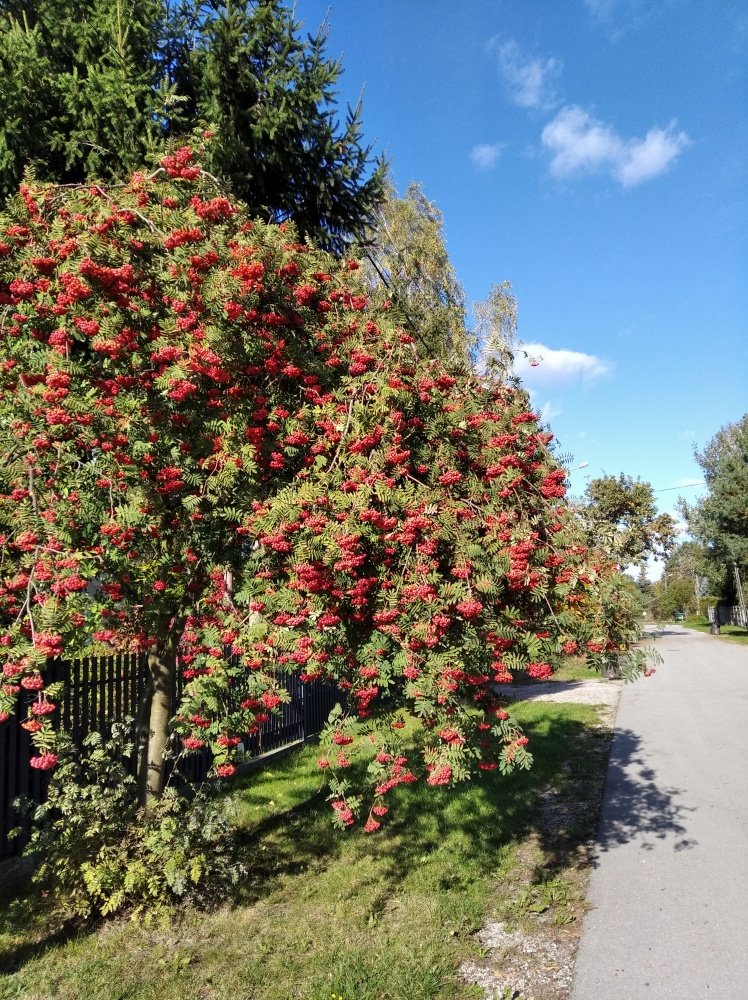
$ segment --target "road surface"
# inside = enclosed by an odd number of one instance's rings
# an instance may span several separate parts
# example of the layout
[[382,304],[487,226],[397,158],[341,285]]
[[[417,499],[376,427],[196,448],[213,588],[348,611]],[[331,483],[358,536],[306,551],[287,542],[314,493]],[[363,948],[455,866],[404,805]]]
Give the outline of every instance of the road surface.
[[652,677],[624,686],[618,711],[588,899],[591,908],[586,918],[576,964],[573,1000],[748,1000],[748,648],[672,625],[655,644],[664,660]]

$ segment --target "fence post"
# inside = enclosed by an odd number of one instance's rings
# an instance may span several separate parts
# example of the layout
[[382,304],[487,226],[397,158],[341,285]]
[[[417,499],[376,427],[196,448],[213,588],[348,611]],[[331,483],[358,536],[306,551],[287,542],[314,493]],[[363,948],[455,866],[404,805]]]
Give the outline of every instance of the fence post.
[[302,707],[302,737],[305,741],[309,735],[309,731],[310,727],[309,722],[309,701],[307,687],[306,683],[302,681],[300,684],[301,691],[300,692]]

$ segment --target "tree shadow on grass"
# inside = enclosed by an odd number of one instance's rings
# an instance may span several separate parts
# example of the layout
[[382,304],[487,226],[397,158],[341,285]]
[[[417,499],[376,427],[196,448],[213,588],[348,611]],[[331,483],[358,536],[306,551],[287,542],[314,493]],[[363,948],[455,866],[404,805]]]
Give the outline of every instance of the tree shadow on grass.
[[[83,930],[80,922],[72,919],[60,923],[38,938],[0,948],[0,975],[10,975],[17,972],[28,962],[33,960],[52,948],[63,945],[79,936]],[[4,908],[8,920],[13,919],[17,912],[18,927],[24,927],[25,907],[15,900]]]
[[339,856],[345,835],[332,826],[326,801],[327,790],[323,788],[289,809],[265,819],[251,830],[239,830],[237,834],[237,848],[248,869],[248,877],[238,889],[236,897],[232,902],[236,904],[249,905],[261,899],[278,877],[302,874],[311,868],[320,870],[332,863]]
[[[494,872],[503,849],[532,835],[545,857],[537,878],[568,865],[583,866],[592,863],[606,771],[609,786],[615,790],[615,805],[598,846],[602,849],[636,838],[674,839],[674,850],[683,850],[695,844],[687,835],[687,809],[679,800],[679,789],[661,787],[652,768],[643,765],[639,738],[632,732],[619,732],[616,737],[617,754],[607,769],[609,734],[567,717],[548,715],[539,725],[525,724],[534,758],[533,769],[504,776],[492,772],[456,789],[432,789],[418,785],[399,788],[391,801],[392,811],[382,831],[367,839],[367,852],[386,856],[386,880],[395,888],[433,852],[454,852],[470,857],[473,865]],[[312,868],[321,871],[339,858],[348,837],[366,837],[359,832],[341,833],[331,827],[323,791],[310,800],[261,824],[245,842],[252,855],[251,887],[243,893],[243,903],[261,897],[270,879]]]
[[[392,811],[381,831],[369,837],[358,830],[344,833],[332,828],[325,790],[310,785],[291,807],[238,832],[237,847],[249,870],[248,878],[225,903],[248,907],[276,889],[279,879],[298,875],[323,878],[326,870],[342,861],[354,870],[359,859],[376,859],[378,905],[383,909],[400,893],[406,880],[415,878],[436,894],[460,893],[467,881],[498,871],[508,848],[531,836],[541,849],[542,863],[531,875],[537,881],[568,865],[581,866],[593,863],[593,849],[607,761],[608,735],[577,720],[549,711],[525,725],[534,759],[533,769],[502,776],[494,772],[454,789],[432,789],[420,785],[397,788],[391,802]],[[635,837],[673,838],[675,851],[694,846],[687,835],[686,808],[678,801],[680,790],[660,787],[655,771],[644,761],[639,739],[626,730],[616,734],[616,751],[608,771],[608,791],[611,804],[600,832],[599,849],[604,850]],[[81,927],[57,928],[47,936],[0,953],[0,969],[12,972],[47,949],[65,943]],[[291,757],[284,766],[290,782],[296,765]],[[6,905],[0,922],[10,927]]]

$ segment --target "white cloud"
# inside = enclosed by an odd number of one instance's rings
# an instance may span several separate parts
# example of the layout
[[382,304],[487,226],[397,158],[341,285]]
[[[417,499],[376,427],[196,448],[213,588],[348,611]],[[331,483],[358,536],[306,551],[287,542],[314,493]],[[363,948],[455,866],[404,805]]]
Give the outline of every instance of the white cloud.
[[650,0],[584,0],[585,4],[593,18],[609,32],[612,40],[617,41],[627,34],[642,27],[658,10],[658,5]]
[[615,159],[620,149],[620,140],[612,130],[603,124],[594,122],[587,112],[577,106],[567,106],[561,110],[555,118],[544,127],[541,136],[542,144],[553,153],[551,171],[555,176],[564,177],[582,170],[593,171]]
[[475,168],[482,171],[487,171],[493,168],[498,160],[502,150],[502,146],[499,142],[495,144],[479,144],[473,147],[470,152],[470,160]]
[[584,0],[586,6],[593,15],[601,19],[606,19],[610,17],[616,5],[616,0]]
[[624,139],[610,126],[593,118],[587,111],[576,105],[567,105],[543,128],[541,142],[552,155],[550,168],[553,175],[560,178],[570,177],[580,173],[591,173],[604,170],[625,187],[631,187],[665,172],[678,156],[691,142],[685,132],[676,132],[675,121],[665,129],[652,128],[643,139]]
[[515,358],[514,372],[526,383],[537,386],[561,386],[581,382],[586,385],[612,373],[612,365],[597,356],[567,349],[552,349],[540,343],[523,343],[523,354]]
[[564,413],[562,409],[549,399],[541,403],[538,392],[529,385],[525,385],[533,411],[538,414],[542,422],[547,423]]
[[542,423],[550,424],[552,420],[561,415],[563,412],[562,408],[556,406],[550,399],[544,403],[540,409],[540,415]]
[[666,129],[656,128],[651,129],[643,140],[631,140],[626,143],[614,170],[614,175],[624,187],[634,186],[666,171],[670,165],[690,143],[690,139],[685,132],[676,132],[676,124],[673,120]]
[[[663,571],[662,563],[650,555],[645,561],[645,573],[647,580],[651,583],[655,582],[660,579]],[[629,564],[623,571],[634,580],[638,579],[640,572],[640,566],[633,564]]]
[[546,59],[534,58],[524,53],[516,41],[512,39],[501,40],[498,36],[488,44],[497,51],[499,69],[513,103],[525,108],[550,108],[556,103],[555,83],[561,72],[563,65],[561,61],[553,57]]

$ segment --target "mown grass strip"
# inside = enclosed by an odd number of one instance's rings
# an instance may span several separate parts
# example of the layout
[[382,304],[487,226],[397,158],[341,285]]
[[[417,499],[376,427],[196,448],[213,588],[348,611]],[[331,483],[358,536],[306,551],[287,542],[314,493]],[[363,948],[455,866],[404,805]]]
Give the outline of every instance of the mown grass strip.
[[[721,625],[719,637],[735,643],[748,644],[748,629],[739,626],[727,625]],[[687,619],[681,623],[685,627],[709,634],[711,626],[709,622],[702,619]]]
[[517,910],[517,885],[541,885],[578,861],[578,841],[594,834],[595,813],[589,809],[575,812],[570,827],[561,838],[542,820],[542,795],[574,779],[575,787],[600,788],[607,754],[596,710],[590,706],[524,702],[513,710],[530,735],[534,769],[505,777],[489,774],[482,780],[452,791],[401,787],[391,823],[376,835],[342,834],[332,830],[312,746],[238,782],[232,791],[240,834],[251,875],[237,899],[208,914],[183,913],[166,926],[149,928],[119,921],[63,942],[44,944],[43,901],[18,901],[0,910],[0,968],[16,963],[16,971],[0,979],[0,996],[39,1000],[58,996],[64,1000],[185,1000],[291,1000],[461,1000],[482,995],[476,988],[459,983],[456,971],[463,960],[480,955],[473,935],[488,919]]

